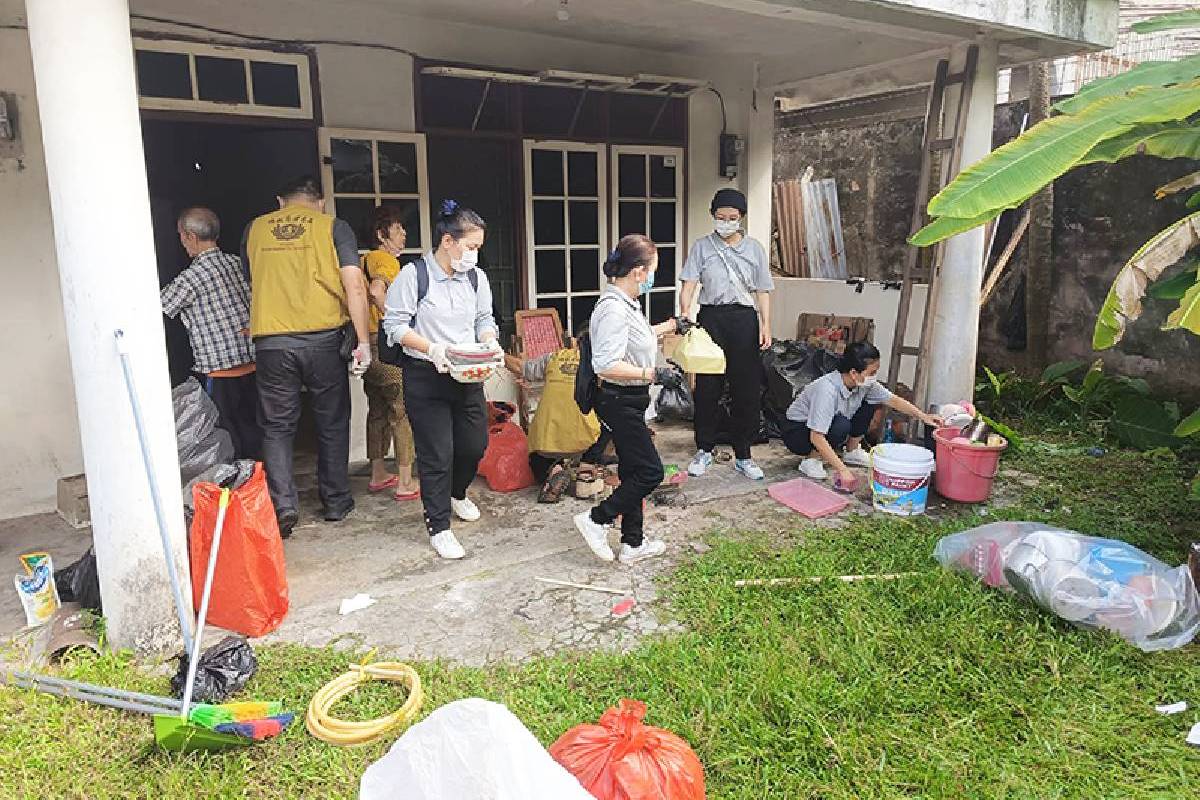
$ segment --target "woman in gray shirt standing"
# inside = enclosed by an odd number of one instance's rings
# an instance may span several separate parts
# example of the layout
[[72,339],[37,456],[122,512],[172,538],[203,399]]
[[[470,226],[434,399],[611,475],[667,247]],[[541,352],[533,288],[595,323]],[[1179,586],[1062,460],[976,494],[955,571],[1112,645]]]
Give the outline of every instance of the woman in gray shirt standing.
[[460,383],[449,375],[448,345],[479,342],[490,344],[497,354],[501,353],[492,306],[492,295],[486,274],[476,267],[486,225],[476,213],[449,200],[444,201],[434,230],[435,249],[404,267],[387,291],[385,316],[381,325],[391,345],[403,345],[404,400],[412,428],[426,523],[433,548],[442,558],[459,559],[466,554],[451,529],[451,513],[464,521],[477,521],[482,514],[466,494],[488,443],[486,407],[482,383]]
[[679,330],[679,317],[651,327],[643,312],[638,298],[652,288],[658,261],[657,247],[644,235],[629,235],[622,238],[602,268],[610,281],[591,314],[589,330],[593,368],[599,380],[593,404],[604,427],[610,432],[617,452],[620,484],[608,499],[574,518],[575,525],[595,555],[609,562],[615,557],[607,539],[608,528],[619,515],[622,520],[620,562],[628,564],[665,553],[665,543],[643,538],[643,500],[663,482],[664,469],[645,421],[650,384],[672,374],[672,370],[655,371],[659,336]]
[[763,370],[759,351],[771,345],[770,320],[770,291],[774,288],[764,245],[742,233],[741,226],[748,207],[743,192],[728,188],[717,191],[709,207],[714,218],[714,232],[694,242],[682,271],[681,312],[687,317],[699,293],[698,323],[725,352],[727,366],[725,375],[697,375],[695,391],[695,438],[698,451],[687,469],[690,475],[702,476],[712,464],[717,435],[719,402],[728,382],[732,400],[731,431],[736,470],[750,479],[762,480],[763,472],[753,460],[750,448],[760,429]]

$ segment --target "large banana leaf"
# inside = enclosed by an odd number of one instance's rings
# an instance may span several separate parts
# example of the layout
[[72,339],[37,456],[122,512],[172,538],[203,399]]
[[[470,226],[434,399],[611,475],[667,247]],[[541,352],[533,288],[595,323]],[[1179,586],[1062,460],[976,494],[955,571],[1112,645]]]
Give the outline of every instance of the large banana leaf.
[[1135,32],[1143,34],[1174,29],[1200,27],[1200,9],[1192,9],[1163,15],[1136,23],[1131,27]]
[[1187,437],[1200,433],[1200,410],[1199,408],[1178,424],[1173,435],[1180,437]]
[[1167,279],[1161,279],[1148,288],[1147,296],[1159,300],[1171,300],[1180,301],[1198,280],[1198,267],[1197,258],[1191,257],[1183,261],[1183,267],[1178,273]]
[[1102,350],[1114,346],[1123,336],[1128,323],[1137,320],[1142,312],[1141,300],[1149,284],[1158,279],[1166,269],[1176,263],[1193,247],[1200,243],[1200,211],[1176,222],[1156,235],[1138,250],[1122,268],[1113,283],[1098,316],[1093,336],[1093,349]]
[[981,225],[998,216],[1002,210],[989,212],[979,217],[967,219],[961,219],[954,217],[942,217],[934,220],[922,228],[915,234],[909,238],[908,243],[918,247],[924,247]]
[[1200,170],[1184,176],[1155,189],[1155,199],[1160,200],[1166,197],[1184,190],[1195,188],[1200,185]]
[[928,212],[935,217],[975,218],[1016,204],[1070,169],[1099,142],[1143,124],[1178,121],[1200,111],[1200,80],[1176,87],[1143,87],[1122,95],[1102,99],[1075,115],[1061,115],[1043,121],[965,170],[929,202]]
[[1195,283],[1187,292],[1182,299],[1178,308],[1170,314],[1166,322],[1163,326],[1163,330],[1170,330],[1184,328],[1200,336],[1200,283]]
[[1200,78],[1200,53],[1185,59],[1174,61],[1152,61],[1142,62],[1129,71],[1113,76],[1098,79],[1086,84],[1073,96],[1054,105],[1055,110],[1065,114],[1075,114],[1101,98],[1123,94],[1135,88],[1145,86],[1165,86],[1187,82]]
[[[1188,125],[1160,124],[1140,125],[1118,135],[1101,141],[1097,144],[1077,162],[1076,166],[1100,162],[1112,163],[1143,151],[1148,140],[1160,134],[1176,131],[1184,131],[1190,133],[1196,130]],[[1196,134],[1200,140],[1200,130]]]
[[1189,197],[1185,204],[1185,207],[1190,210],[1200,209],[1200,192],[1196,192]]

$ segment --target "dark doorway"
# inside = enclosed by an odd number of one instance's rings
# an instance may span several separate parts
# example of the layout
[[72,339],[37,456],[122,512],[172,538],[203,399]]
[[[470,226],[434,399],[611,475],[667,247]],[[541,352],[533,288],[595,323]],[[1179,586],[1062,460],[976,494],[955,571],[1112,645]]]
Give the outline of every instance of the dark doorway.
[[[214,209],[221,221],[220,247],[227,252],[238,254],[244,227],[251,219],[277,206],[275,195],[280,183],[303,173],[318,175],[316,129],[307,128],[280,128],[255,123],[233,124],[198,121],[168,121],[143,119],[142,128],[160,283],[164,285],[185,269],[189,261],[178,240],[175,224],[178,214],[187,206],[200,205]],[[184,381],[192,370],[192,356],[187,334],[180,322],[164,319],[172,386]]]
[[522,202],[519,142],[505,139],[437,134],[427,136],[427,164],[431,198],[435,215],[442,199],[451,198],[477,211],[489,226],[479,264],[486,270],[494,295],[494,309],[501,328],[502,341],[508,342],[515,329],[514,313],[520,305],[519,288],[521,284],[518,267],[524,237],[519,227],[524,216],[518,210]]

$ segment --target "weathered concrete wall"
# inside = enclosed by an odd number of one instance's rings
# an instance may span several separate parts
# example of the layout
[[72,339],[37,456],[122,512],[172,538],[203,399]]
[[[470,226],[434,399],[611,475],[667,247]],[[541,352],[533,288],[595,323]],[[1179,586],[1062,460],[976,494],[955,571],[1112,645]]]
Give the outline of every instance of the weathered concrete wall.
[[[1183,215],[1186,194],[1155,202],[1153,189],[1200,167],[1200,162],[1135,157],[1114,165],[1093,165],[1070,172],[1056,183],[1053,247],[1054,291],[1049,349],[1050,361],[1096,358],[1090,344],[1096,315],[1119,268],[1152,235]],[[775,162],[775,180],[797,177],[812,163],[816,177],[836,178],[850,273],[876,280],[900,277],[919,166],[922,122],[912,109],[879,114],[878,107],[862,106],[863,116],[839,120],[823,113],[788,112],[779,116]],[[1111,372],[1146,378],[1157,390],[1186,397],[1200,394],[1200,379],[1190,367],[1200,356],[1200,338],[1186,332],[1158,330],[1175,302],[1147,300],[1144,317],[1131,327],[1123,343],[1102,355]],[[981,316],[979,363],[995,368],[1024,366],[1024,253],[1020,247]],[[997,145],[1017,135],[1025,112],[1024,102],[997,107],[995,139]],[[1007,241],[1017,214],[1007,214],[998,228],[994,253],[998,254]]]

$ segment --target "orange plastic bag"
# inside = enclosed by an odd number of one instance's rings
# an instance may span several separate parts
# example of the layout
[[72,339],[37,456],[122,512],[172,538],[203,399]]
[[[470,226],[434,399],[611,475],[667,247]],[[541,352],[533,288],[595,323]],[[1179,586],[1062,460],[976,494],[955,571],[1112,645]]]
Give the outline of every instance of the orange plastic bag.
[[642,724],[648,707],[642,702],[623,698],[618,707],[608,708],[597,725],[586,724],[577,726],[564,733],[549,749],[551,756],[575,776],[585,788],[599,800],[705,800],[704,769],[695,753],[683,739],[668,731]]
[[506,420],[490,425],[488,446],[477,470],[487,481],[490,489],[499,492],[512,492],[532,486],[536,483],[529,464],[528,444],[525,432],[514,422]]
[[[281,624],[289,609],[285,557],[274,509],[268,491],[262,463],[256,464],[252,476],[245,484],[231,492],[214,577],[207,623],[252,637],[262,636],[274,630]],[[195,513],[192,524],[189,546],[194,607],[199,608],[218,513],[219,487],[212,482],[200,482],[193,487]]]

